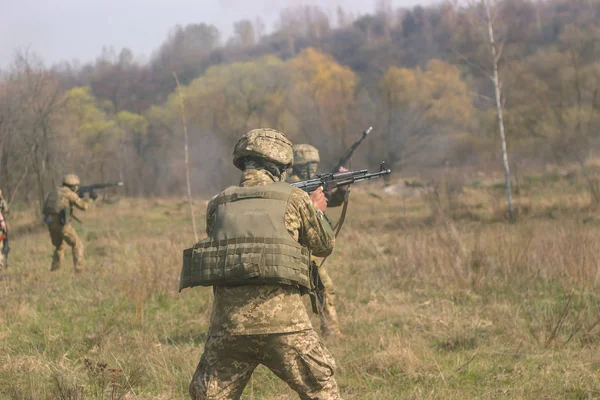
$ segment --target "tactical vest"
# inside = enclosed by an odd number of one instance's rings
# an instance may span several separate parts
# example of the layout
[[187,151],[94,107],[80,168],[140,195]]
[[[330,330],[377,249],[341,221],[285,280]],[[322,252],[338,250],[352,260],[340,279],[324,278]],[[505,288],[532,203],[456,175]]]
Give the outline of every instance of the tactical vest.
[[66,207],[63,201],[63,191],[71,189],[64,187],[57,187],[53,192],[49,193],[44,204],[43,213],[45,215],[57,215],[61,213],[66,211]]
[[211,201],[217,206],[215,221],[211,237],[201,241],[183,252],[183,265],[180,282],[180,291],[186,287],[222,285],[275,284],[299,285],[310,289],[310,251],[291,237],[285,226],[285,213],[293,187],[282,182],[262,186],[250,187],[235,187],[227,189]]

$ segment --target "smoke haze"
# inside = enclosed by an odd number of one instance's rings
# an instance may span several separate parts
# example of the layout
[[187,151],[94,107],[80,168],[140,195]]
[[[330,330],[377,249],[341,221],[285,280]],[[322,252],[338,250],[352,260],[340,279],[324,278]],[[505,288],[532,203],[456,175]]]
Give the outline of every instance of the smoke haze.
[[[28,50],[37,54],[48,64],[66,61],[88,62],[100,55],[104,46],[111,46],[118,50],[124,47],[130,48],[138,57],[147,58],[160,46],[173,26],[203,22],[213,24],[220,30],[225,40],[231,32],[233,22],[244,18],[253,20],[258,17],[262,19],[270,31],[282,8],[304,5],[318,5],[333,14],[338,5],[346,11],[357,13],[367,13],[375,8],[376,0],[264,0],[251,2],[240,0],[80,0],[55,0],[50,2],[42,0],[23,0],[19,1],[1,0],[0,5],[0,67],[5,67],[11,62],[15,49]],[[432,4],[434,0],[389,0],[393,7],[412,6],[419,4]]]

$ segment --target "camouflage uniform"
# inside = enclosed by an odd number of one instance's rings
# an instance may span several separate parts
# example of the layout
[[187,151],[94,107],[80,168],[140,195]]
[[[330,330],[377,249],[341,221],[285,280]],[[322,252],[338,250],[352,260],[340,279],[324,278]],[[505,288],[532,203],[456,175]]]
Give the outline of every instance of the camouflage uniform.
[[[63,186],[57,188],[47,196],[44,208],[44,220],[47,224],[53,246],[55,247],[51,268],[51,272],[60,269],[64,253],[65,244],[69,245],[72,249],[74,268],[76,272],[82,271],[84,264],[84,249],[83,244],[69,220],[74,207],[85,212],[89,206],[89,202],[80,198],[76,192],[77,186],[79,185],[77,177],[77,185],[68,185],[63,182]],[[57,210],[60,208],[64,209],[62,214]]]
[[[254,369],[262,363],[299,394],[301,399],[340,399],[334,375],[335,361],[313,329],[302,299],[301,288],[295,285],[275,284],[250,284],[246,285],[213,285],[214,299],[208,338],[202,356],[190,385],[191,399],[239,399]],[[301,190],[292,189],[285,211],[284,221],[286,229],[293,239],[317,255],[325,256],[331,253],[334,242],[333,232],[321,213],[315,209],[308,195]],[[276,165],[268,161],[257,161],[241,160],[235,164],[243,171],[240,187],[262,186],[285,179],[285,172],[276,171]],[[207,206],[207,235],[211,238],[217,218],[216,195]],[[246,135],[256,132],[276,132],[271,130],[255,130]],[[292,160],[290,142],[289,163]]]
[[8,205],[7,204],[3,197],[2,192],[2,190],[0,190],[0,211],[5,218],[9,213]]
[[[320,315],[321,328],[321,332],[326,336],[342,337],[337,314],[335,307],[335,298],[336,294],[333,282],[324,265],[319,271],[324,287],[323,307]],[[296,182],[313,178],[316,174],[318,170],[320,159],[318,151],[315,147],[305,144],[294,145],[294,166],[291,174],[288,179],[288,182]],[[338,189],[329,195],[328,207],[336,207],[341,205],[345,202],[346,190]],[[319,264],[319,260],[314,261]]]

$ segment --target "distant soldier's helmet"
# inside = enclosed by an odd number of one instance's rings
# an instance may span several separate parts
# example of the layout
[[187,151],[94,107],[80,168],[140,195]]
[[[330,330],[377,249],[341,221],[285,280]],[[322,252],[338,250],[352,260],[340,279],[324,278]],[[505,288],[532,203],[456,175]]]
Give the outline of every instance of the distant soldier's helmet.
[[293,146],[294,160],[294,165],[301,165],[313,162],[319,163],[320,159],[318,150],[314,147],[310,145],[306,144],[299,144]]
[[80,185],[80,180],[78,176],[74,174],[68,174],[63,177],[63,185],[70,186],[76,186]]
[[292,143],[280,132],[276,130],[267,128],[261,129],[254,129],[242,136],[235,146],[233,153],[233,164],[240,170],[244,170],[244,159],[247,157],[261,158],[284,166],[286,169],[292,166],[293,162],[293,158]]

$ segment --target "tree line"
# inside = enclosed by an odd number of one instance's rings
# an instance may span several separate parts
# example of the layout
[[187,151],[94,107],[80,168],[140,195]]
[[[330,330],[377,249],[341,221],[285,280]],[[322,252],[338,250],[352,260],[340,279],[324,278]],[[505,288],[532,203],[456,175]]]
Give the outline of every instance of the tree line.
[[5,195],[11,200],[40,201],[65,171],[76,171],[86,180],[126,180],[126,194],[134,196],[179,195],[185,192],[181,111],[174,74],[181,80],[189,134],[192,187],[195,193],[206,194],[236,182],[230,158],[231,146],[242,133],[257,127],[273,127],[286,133],[293,142],[313,144],[320,149],[325,168],[334,163],[339,155],[368,125],[376,128],[365,149],[357,153],[355,163],[375,166],[385,158],[396,171],[445,165],[475,165],[496,170],[502,169],[494,85],[490,77],[496,62],[510,163],[576,162],[589,178],[590,189],[600,202],[593,169],[589,165],[600,128],[600,0],[502,0],[490,2],[497,54],[490,58],[487,24],[481,22],[484,1],[454,1],[433,6],[395,9],[385,0],[380,0],[373,14],[356,17],[339,8],[334,17],[315,6],[283,10],[276,31],[267,34],[260,20],[235,22],[233,37],[225,42],[216,27],[202,23],[175,27],[148,62],[138,62],[131,49],[107,50],[94,62],[80,66],[65,63],[47,67],[32,54],[18,53],[11,67],[0,73],[0,183]]

